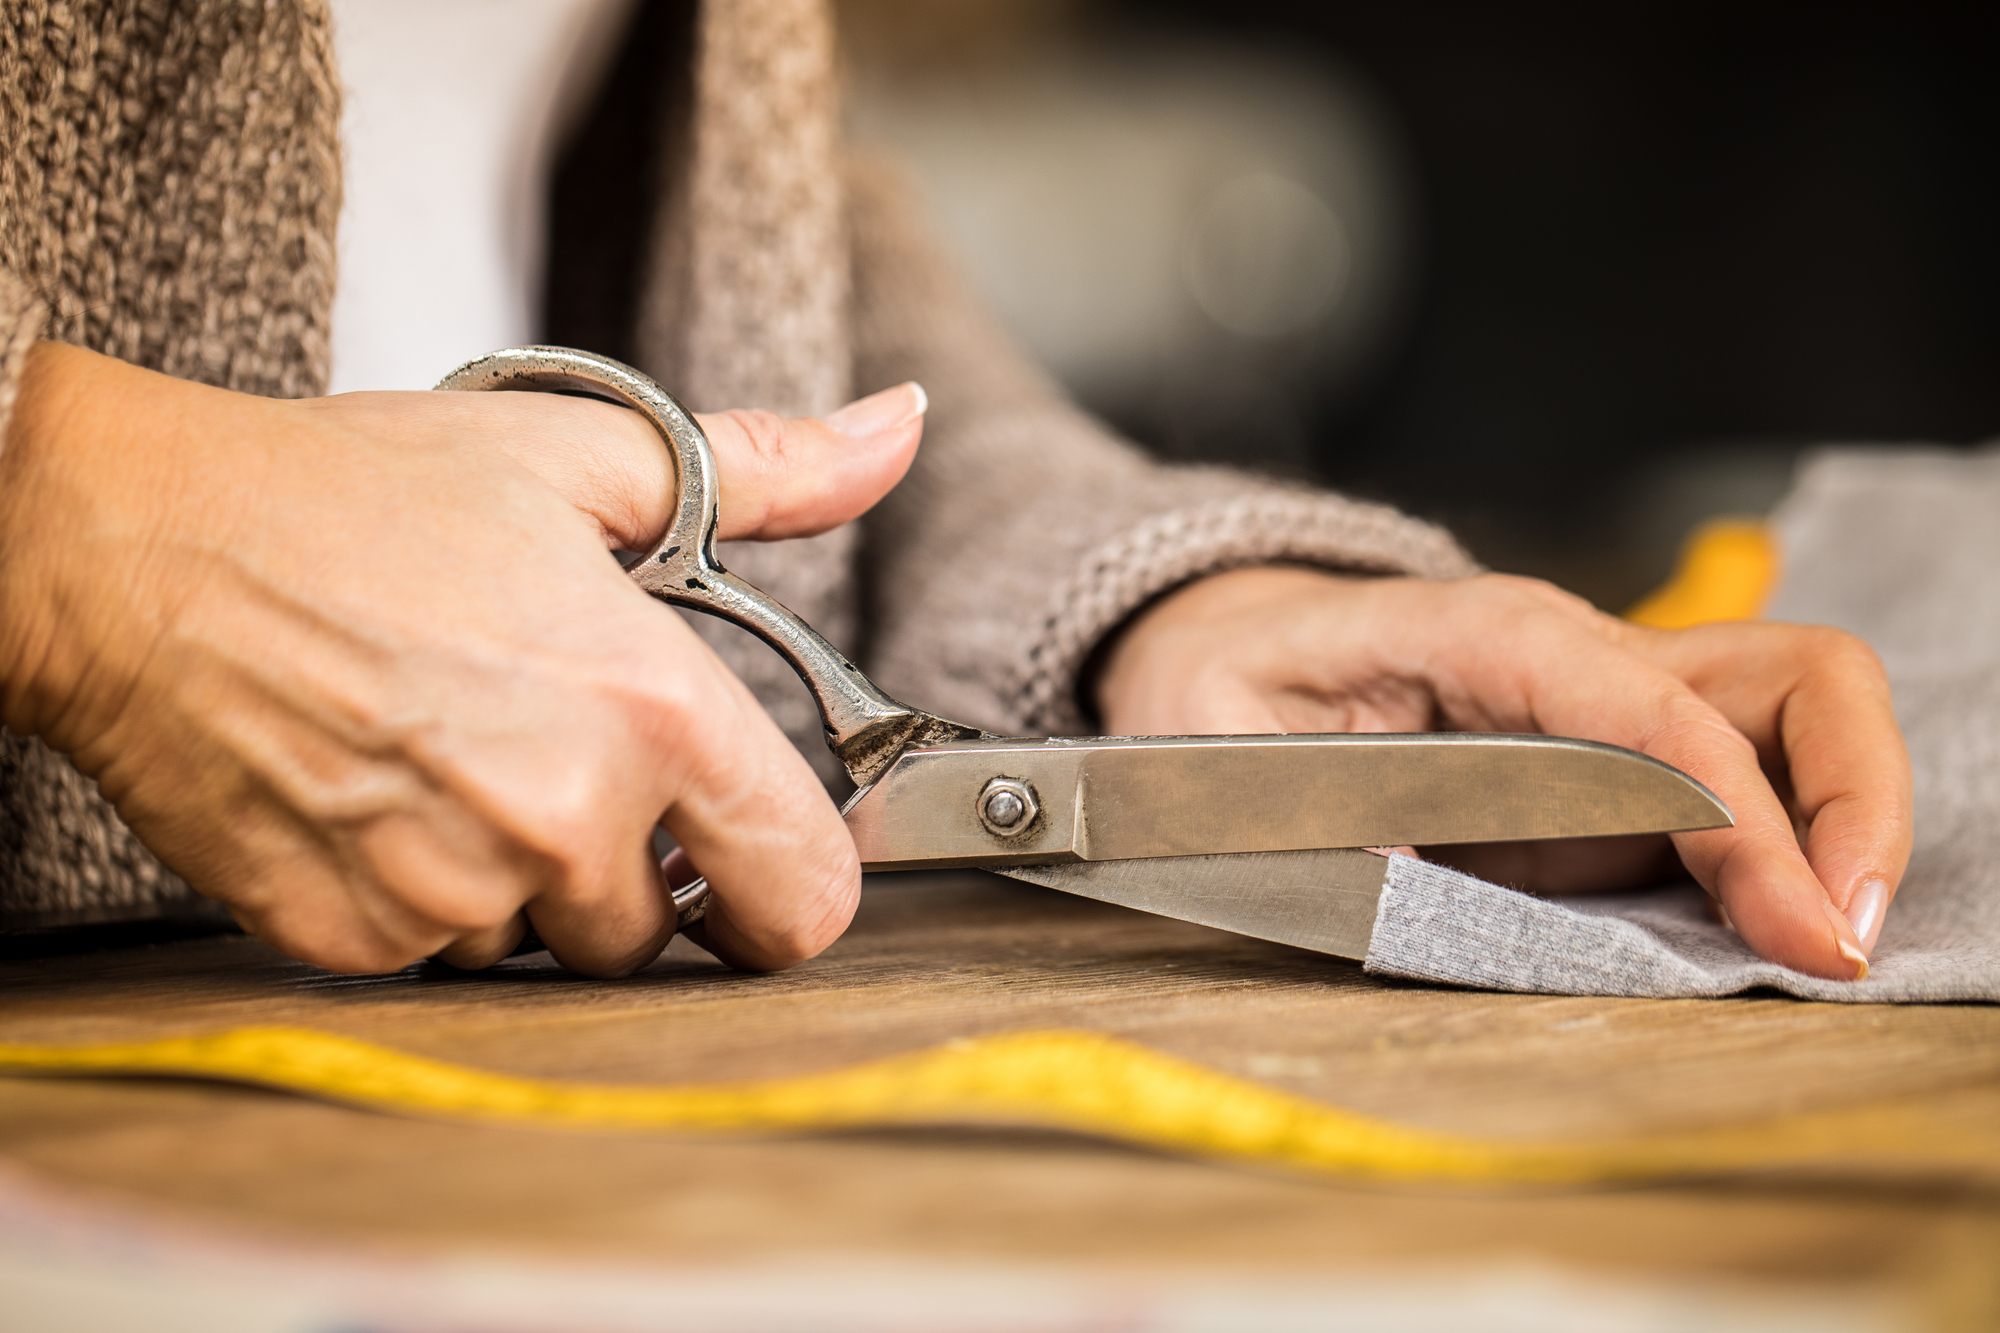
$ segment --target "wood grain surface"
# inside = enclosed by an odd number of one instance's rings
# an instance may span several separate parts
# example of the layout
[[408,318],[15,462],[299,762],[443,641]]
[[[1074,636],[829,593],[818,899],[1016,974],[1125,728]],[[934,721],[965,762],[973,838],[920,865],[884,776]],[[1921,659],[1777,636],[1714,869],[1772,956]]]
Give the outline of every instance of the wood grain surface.
[[1134,1265],[1292,1276],[1524,1263],[1601,1278],[1765,1283],[1781,1289],[1893,1293],[1937,1327],[2000,1326],[2000,1006],[1825,1006],[1781,998],[1656,1001],[1534,997],[1432,989],[1371,978],[1356,965],[969,873],[876,878],[853,930],[822,958],[774,977],[732,973],[682,941],[642,974],[615,983],[574,979],[539,955],[471,976],[425,965],[374,979],[328,976],[236,936],[0,963],[0,1041],[89,1042],[197,1032],[254,1023],[306,1024],[488,1069],[589,1081],[703,1082],[823,1070],[962,1037],[1032,1027],[1078,1027],[1112,1033],[1283,1089],[1412,1124],[1499,1137],[1581,1138],[1689,1128],[1808,1110],[1899,1103],[1981,1149],[1976,1162],[1928,1160],[1924,1143],[1856,1144],[1851,1160],[1779,1176],[1624,1190],[1507,1193],[1346,1187],[1158,1156],[1056,1133],[924,1130],[775,1139],[667,1138],[471,1128],[368,1114],[250,1089],[161,1081],[7,1079],[0,1083],[0,1157],[79,1195],[287,1237],[422,1253],[486,1247],[517,1254],[732,1263],[778,1255],[955,1264]]

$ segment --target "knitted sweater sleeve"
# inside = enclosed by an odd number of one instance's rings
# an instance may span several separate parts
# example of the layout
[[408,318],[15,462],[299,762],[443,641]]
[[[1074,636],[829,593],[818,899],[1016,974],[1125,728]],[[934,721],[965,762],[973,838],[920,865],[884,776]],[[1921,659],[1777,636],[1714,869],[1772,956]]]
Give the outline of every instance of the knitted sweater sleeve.
[[908,478],[867,518],[863,565],[869,670],[885,689],[915,706],[1003,732],[1066,735],[1088,727],[1077,689],[1079,674],[1098,642],[1148,601],[1190,580],[1231,568],[1276,561],[1339,570],[1449,578],[1475,573],[1477,567],[1445,532],[1385,507],[1262,480],[1220,468],[1159,465],[1084,415],[981,313],[923,227],[892,169],[863,160],[849,170],[849,223],[854,244],[856,388],[862,393],[913,377],[925,384],[932,404],[922,448]]
[[0,445],[6,439],[28,350],[41,334],[46,320],[46,309],[25,284],[4,268],[0,268]]

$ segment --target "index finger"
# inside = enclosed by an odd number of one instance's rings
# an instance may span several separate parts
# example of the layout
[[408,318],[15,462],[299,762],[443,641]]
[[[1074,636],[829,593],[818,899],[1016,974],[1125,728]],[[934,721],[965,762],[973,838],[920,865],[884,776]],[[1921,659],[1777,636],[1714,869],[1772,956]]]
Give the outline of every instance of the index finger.
[[1778,776],[1803,831],[1804,855],[1833,902],[1851,923],[1865,952],[1872,952],[1886,912],[1908,863],[1914,832],[1912,775],[1885,672],[1871,648],[1852,635],[1824,627],[1732,622],[1673,632],[1635,630],[1622,635],[1633,649],[1685,681],[1752,742],[1766,771]]
[[1714,790],[1737,817],[1733,828],[1673,835],[1688,871],[1725,904],[1738,930],[1760,955],[1813,975],[1846,980],[1866,974],[1866,959],[1853,929],[1831,900],[1798,845],[1787,811],[1761,769],[1756,749],[1743,732],[1672,672],[1504,579],[1488,577],[1435,587],[1444,603],[1422,616],[1398,615],[1380,628],[1412,670],[1433,680],[1447,722],[1467,729],[1536,731],[1589,738],[1634,749],[1679,768]]

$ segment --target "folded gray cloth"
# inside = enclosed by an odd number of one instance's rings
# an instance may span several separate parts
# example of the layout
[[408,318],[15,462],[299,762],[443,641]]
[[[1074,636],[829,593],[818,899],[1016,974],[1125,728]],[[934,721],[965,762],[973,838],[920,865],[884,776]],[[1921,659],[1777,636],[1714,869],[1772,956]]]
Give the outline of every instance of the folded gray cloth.
[[1517,893],[1435,865],[1394,857],[1367,960],[1370,971],[1423,980],[1524,992],[1659,997],[1721,996],[1763,986],[1814,999],[1859,1002],[2000,1000],[2000,446],[1974,452],[1904,449],[1832,449],[1809,458],[1775,517],[1787,570],[1770,618],[1835,625],[1868,640],[1886,664],[1915,769],[1916,839],[1912,861],[1880,936],[1868,979],[1854,984],[1820,980],[1759,959],[1732,931],[1710,919],[1703,892],[1693,885],[1554,901]]

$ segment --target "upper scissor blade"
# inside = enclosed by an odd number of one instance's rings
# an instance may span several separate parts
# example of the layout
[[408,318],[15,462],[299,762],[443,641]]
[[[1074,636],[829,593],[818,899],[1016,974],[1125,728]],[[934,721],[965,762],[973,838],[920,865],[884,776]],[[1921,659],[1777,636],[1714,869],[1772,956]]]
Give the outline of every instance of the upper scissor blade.
[[[1731,814],[1705,787],[1677,770],[1629,750],[1561,737],[1443,734],[1115,738],[964,742],[909,751],[849,805],[846,817],[865,866],[884,869],[929,865],[1013,865],[1402,845],[1425,845],[1671,832],[1730,825]],[[980,817],[982,798],[996,781],[1015,781],[1032,794],[1033,814],[1015,830],[998,831]]]

